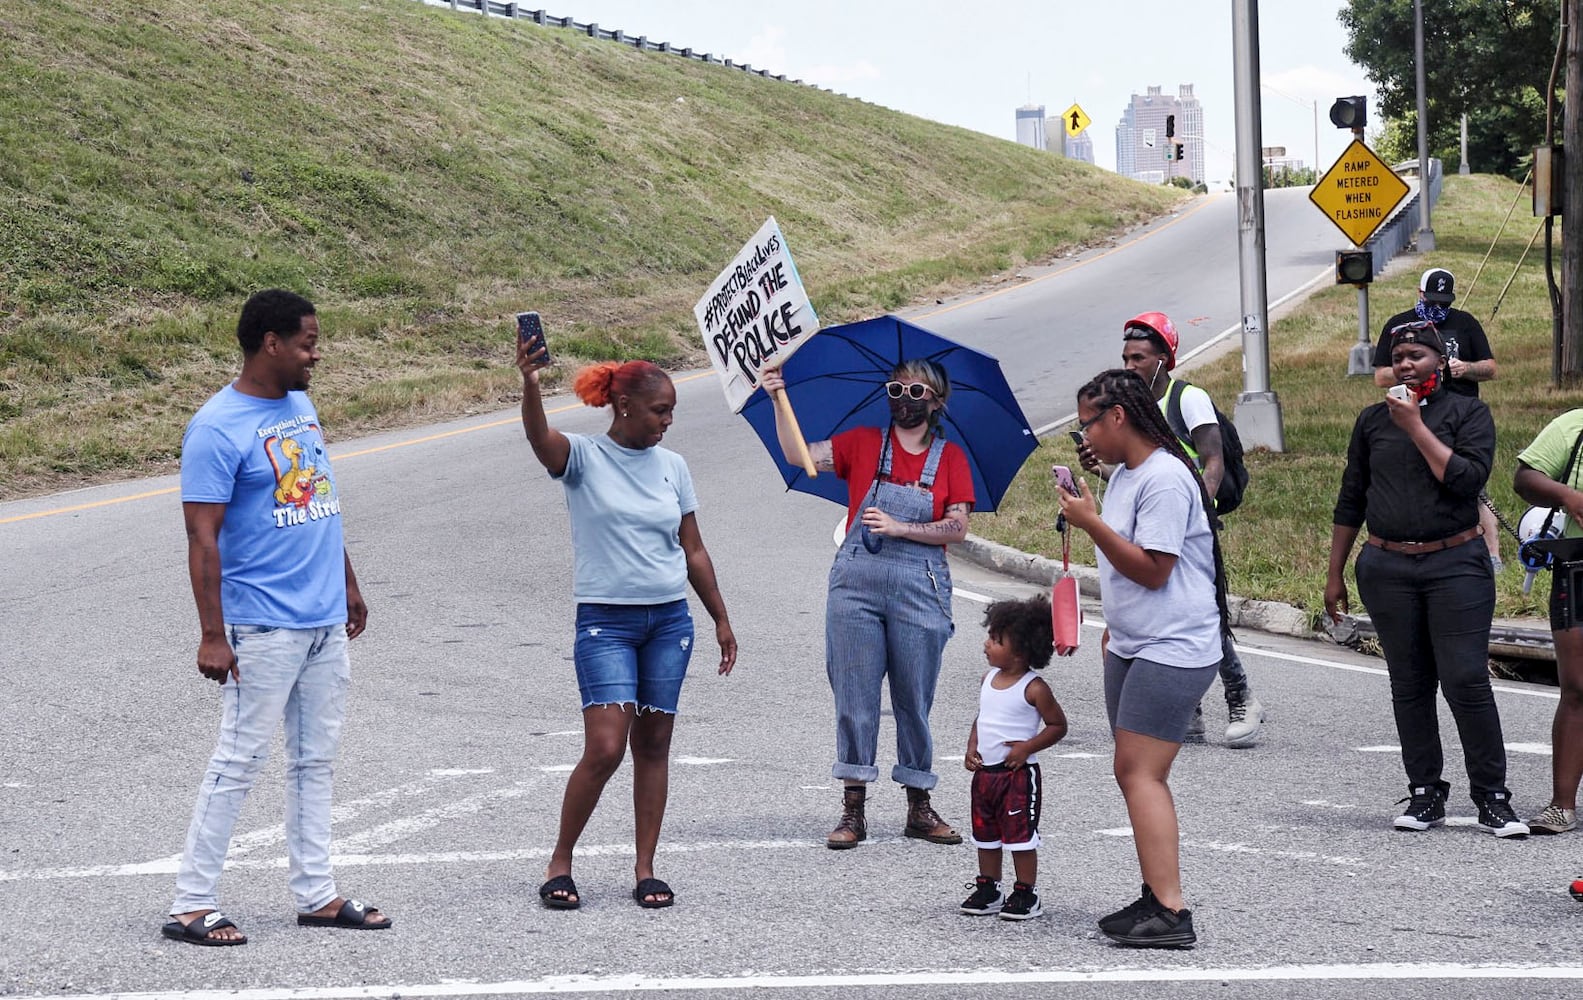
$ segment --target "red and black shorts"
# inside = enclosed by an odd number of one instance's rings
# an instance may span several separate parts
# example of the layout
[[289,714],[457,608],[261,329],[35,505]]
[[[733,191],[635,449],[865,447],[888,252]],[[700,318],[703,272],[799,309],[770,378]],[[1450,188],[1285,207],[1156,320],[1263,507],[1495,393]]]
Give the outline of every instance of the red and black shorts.
[[1039,846],[1038,824],[1042,797],[1040,767],[1036,762],[1014,770],[1001,765],[988,766],[975,771],[971,786],[971,838],[975,847],[987,849],[1004,848],[1012,851],[1033,850]]

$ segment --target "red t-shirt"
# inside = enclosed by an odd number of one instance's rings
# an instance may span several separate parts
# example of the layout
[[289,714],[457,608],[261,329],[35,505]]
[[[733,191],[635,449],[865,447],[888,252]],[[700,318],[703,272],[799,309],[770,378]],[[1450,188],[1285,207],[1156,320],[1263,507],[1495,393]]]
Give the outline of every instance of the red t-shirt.
[[[883,431],[874,427],[859,427],[840,433],[831,439],[835,474],[846,482],[848,491],[848,531],[864,504],[864,500],[872,487],[879,464]],[[940,520],[949,504],[976,502],[970,466],[962,449],[948,440],[945,445],[932,487],[934,520]],[[891,448],[891,472],[886,481],[898,485],[916,485],[921,478],[928,456],[928,450],[913,455],[901,447],[892,433]]]

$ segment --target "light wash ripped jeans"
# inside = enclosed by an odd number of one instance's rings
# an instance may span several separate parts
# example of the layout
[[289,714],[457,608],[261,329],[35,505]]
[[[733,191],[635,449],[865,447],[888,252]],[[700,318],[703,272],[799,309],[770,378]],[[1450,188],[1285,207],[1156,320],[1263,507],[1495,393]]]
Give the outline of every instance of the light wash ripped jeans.
[[285,830],[290,872],[289,882],[299,913],[320,909],[338,896],[330,869],[331,809],[333,766],[345,714],[350,675],[344,624],[310,629],[293,629],[246,625],[227,625],[228,639],[237,657],[241,680],[228,679],[221,688],[222,712],[218,741],[199,790],[177,878],[172,914],[218,908],[218,885],[235,824],[244,801],[267,759],[274,730],[284,722],[286,755]]

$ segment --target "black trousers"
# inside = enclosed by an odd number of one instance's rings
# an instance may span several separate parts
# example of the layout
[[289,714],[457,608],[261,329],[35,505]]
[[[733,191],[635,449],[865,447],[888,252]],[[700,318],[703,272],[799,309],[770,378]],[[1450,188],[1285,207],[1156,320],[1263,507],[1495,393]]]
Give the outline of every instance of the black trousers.
[[1387,662],[1394,711],[1405,770],[1411,786],[1434,785],[1448,793],[1450,785],[1442,779],[1443,759],[1436,700],[1437,685],[1442,689],[1461,738],[1472,796],[1476,802],[1495,792],[1506,792],[1506,758],[1500,721],[1488,673],[1488,642],[1495,601],[1493,574],[1483,537],[1476,537],[1458,546],[1421,556],[1391,552],[1365,543],[1355,564],[1358,592],[1376,629]]

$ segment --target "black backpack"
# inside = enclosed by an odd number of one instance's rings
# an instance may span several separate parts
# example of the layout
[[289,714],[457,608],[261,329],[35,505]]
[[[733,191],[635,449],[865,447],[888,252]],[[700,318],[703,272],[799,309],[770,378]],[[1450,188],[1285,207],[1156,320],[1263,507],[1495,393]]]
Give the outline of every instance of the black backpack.
[[[1215,406],[1213,410],[1220,430],[1224,473],[1215,496],[1216,514],[1223,515],[1235,510],[1241,503],[1250,478],[1244,462],[1244,452],[1240,437],[1232,421]],[[1172,431],[1185,447],[1192,448],[1193,443],[1182,413],[1181,394],[1190,383],[1174,378],[1167,393],[1166,419]]]

